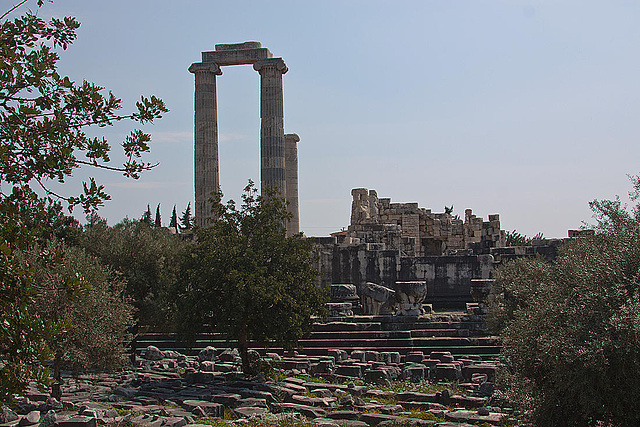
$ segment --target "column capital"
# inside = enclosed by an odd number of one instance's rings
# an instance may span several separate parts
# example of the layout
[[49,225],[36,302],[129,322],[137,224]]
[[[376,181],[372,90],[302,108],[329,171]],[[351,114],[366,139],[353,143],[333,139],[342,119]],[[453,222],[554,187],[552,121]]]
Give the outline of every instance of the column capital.
[[222,71],[219,65],[213,62],[203,62],[199,63],[193,63],[187,70],[192,73],[203,72],[210,72],[216,75],[222,75]]
[[291,133],[289,134],[285,134],[284,136],[286,141],[292,141],[296,143],[297,143],[300,141],[300,137],[295,133]]
[[270,58],[268,59],[260,60],[254,63],[253,68],[260,73],[264,70],[270,69],[273,70],[278,71],[282,74],[285,74],[288,70],[286,65],[282,58]]

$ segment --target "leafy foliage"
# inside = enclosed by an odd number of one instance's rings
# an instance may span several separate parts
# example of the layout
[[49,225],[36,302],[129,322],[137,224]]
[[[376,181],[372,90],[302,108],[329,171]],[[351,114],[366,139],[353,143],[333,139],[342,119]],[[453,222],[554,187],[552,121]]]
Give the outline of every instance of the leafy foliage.
[[151,227],[146,222],[125,219],[111,228],[104,221],[86,229],[81,244],[89,253],[99,258],[103,264],[108,266],[122,275],[126,282],[126,293],[136,309],[136,318],[140,325],[167,329],[170,317],[168,313],[169,301],[173,298],[169,295],[170,287],[176,279],[182,252],[188,244],[158,228]]
[[35,286],[38,292],[30,309],[39,316],[61,326],[47,338],[47,344],[55,355],[54,364],[54,378],[60,383],[60,370],[63,366],[77,370],[97,369],[101,370],[117,368],[123,364],[125,355],[125,344],[128,340],[126,329],[131,323],[131,315],[133,308],[124,297],[125,285],[113,272],[101,265],[97,259],[89,255],[81,248],[68,246],[63,243],[53,240],[44,247],[37,246],[25,254],[25,260],[34,270]]
[[220,193],[215,199],[214,212],[216,219],[209,228],[197,229],[197,244],[186,256],[179,280],[180,285],[176,292],[178,321],[183,333],[192,339],[196,332],[206,330],[207,325],[220,331],[226,332],[231,339],[237,340],[246,373],[251,373],[251,368],[247,350],[249,340],[277,343],[291,349],[311,326],[310,316],[323,312],[323,293],[316,285],[317,273],[313,267],[310,242],[299,235],[287,237],[283,223],[289,218],[284,201],[272,195],[259,196],[251,181],[242,196],[243,202],[239,210],[233,201],[222,205]]
[[181,230],[191,230],[191,229],[193,225],[193,219],[191,213],[190,202],[189,202],[187,207],[186,207],[185,211],[183,211],[181,216],[180,219],[180,226]]
[[169,227],[174,228],[172,229],[177,229],[178,225],[178,221],[177,217],[176,206],[174,205],[171,218],[170,220]]
[[161,216],[160,211],[160,204],[158,204],[157,207],[155,216],[154,227],[159,228],[163,227],[162,226]]
[[534,240],[540,240],[545,238],[542,232],[537,233],[534,237],[529,237],[520,233],[515,230],[511,231],[506,231],[506,246],[510,247],[513,246],[530,246]]
[[[154,96],[141,98],[134,113],[120,114],[121,101],[102,87],[86,81],[77,83],[57,73],[58,51],[66,49],[75,39],[79,22],[74,17],[54,18],[46,22],[30,11],[14,19],[5,18],[28,0],[23,0],[0,17],[0,145],[0,274],[2,290],[0,297],[1,322],[0,327],[0,400],[21,390],[31,378],[43,383],[48,376],[41,364],[50,354],[45,343],[59,331],[59,326],[30,309],[39,295],[33,264],[22,260],[21,256],[54,237],[73,244],[79,235],[78,222],[61,214],[62,201],[70,210],[79,205],[87,212],[94,210],[109,198],[102,185],[91,178],[84,184],[81,194],[58,194],[51,190],[49,183],[52,179],[62,183],[79,167],[86,166],[122,172],[126,177],[137,178],[141,172],[155,166],[142,160],[142,155],[149,150],[150,135],[134,129],[121,144],[126,161],[117,167],[110,164],[111,147],[105,137],[90,137],[87,133],[89,128],[108,126],[122,120],[130,120],[142,124],[152,122],[168,111],[161,100]],[[40,259],[52,272],[60,260],[54,256]],[[35,190],[47,194],[43,199]],[[43,6],[43,0],[38,0],[37,7]]]
[[168,110],[158,97],[142,98],[136,103],[137,111],[124,115],[117,114],[122,102],[111,93],[102,94],[104,88],[87,81],[78,84],[58,74],[56,70],[59,57],[56,48],[66,49],[75,39],[75,32],[80,24],[74,17],[54,18],[48,23],[29,12],[23,16],[3,22],[0,26],[0,56],[3,62],[0,73],[0,173],[3,181],[11,185],[28,185],[33,181],[49,194],[66,199],[70,206],[81,205],[86,211],[94,208],[109,198],[103,187],[92,178],[83,185],[84,193],[72,196],[57,195],[46,186],[46,179],[54,179],[62,183],[79,166],[86,165],[119,171],[129,177],[137,178],[142,170],[152,168],[152,164],[140,160],[142,154],[149,150],[150,135],[134,129],[121,144],[127,160],[120,166],[110,166],[110,145],[104,137],[89,137],[85,131],[86,127],[111,125],[116,121],[131,119],[142,124],[159,118]]
[[[640,413],[630,410],[640,397],[640,207],[636,205],[629,213],[617,199],[613,201],[595,201],[591,203],[597,223],[595,235],[573,239],[562,247],[555,263],[551,264],[540,259],[523,259],[507,264],[496,272],[496,300],[492,303],[493,324],[502,334],[504,348],[503,353],[506,369],[501,373],[512,397],[531,410],[537,425],[639,425]],[[632,198],[638,199],[639,182],[635,178]]]
[[0,353],[2,365],[0,367],[0,402],[6,401],[14,392],[24,389],[28,384],[30,380],[35,380],[42,384],[46,384],[50,373],[41,367],[51,354],[43,338],[51,335],[51,324],[39,316],[30,314],[29,309],[34,301],[35,293],[33,287],[33,272],[18,261],[13,248],[5,243],[0,243],[0,309],[2,313],[2,320],[0,324]]

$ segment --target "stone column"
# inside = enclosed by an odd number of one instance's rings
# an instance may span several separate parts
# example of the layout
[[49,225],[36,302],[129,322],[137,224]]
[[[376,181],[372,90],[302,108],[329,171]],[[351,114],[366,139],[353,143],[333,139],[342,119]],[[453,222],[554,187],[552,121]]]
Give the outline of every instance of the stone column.
[[261,105],[260,109],[261,119],[261,188],[264,195],[265,189],[270,188],[278,192],[279,197],[286,198],[287,194],[286,185],[285,160],[284,121],[282,75],[288,71],[284,61],[280,58],[272,58],[258,61],[254,65],[254,69],[260,73],[261,79]]
[[287,235],[290,236],[299,233],[299,214],[298,191],[298,160],[297,143],[301,140],[297,134],[285,134],[285,163],[286,185],[286,194],[287,208],[292,217],[287,224]]
[[204,227],[208,225],[208,220],[211,216],[211,204],[209,200],[212,192],[216,192],[220,190],[219,183],[218,138],[216,86],[216,75],[223,74],[219,66],[215,63],[193,63],[188,70],[195,75],[195,117],[194,121],[195,151],[194,165],[195,169],[195,218],[197,226]]

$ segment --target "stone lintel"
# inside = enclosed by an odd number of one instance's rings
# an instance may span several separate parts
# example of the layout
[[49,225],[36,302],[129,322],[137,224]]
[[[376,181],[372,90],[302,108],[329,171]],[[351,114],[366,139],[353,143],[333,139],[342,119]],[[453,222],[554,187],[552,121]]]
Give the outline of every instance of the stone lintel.
[[262,48],[261,43],[256,41],[247,41],[242,43],[220,44],[215,44],[215,50],[218,51],[241,50],[252,49],[258,49]]
[[277,70],[281,71],[282,74],[284,74],[289,70],[282,58],[270,58],[265,60],[256,61],[253,65],[254,70],[260,72],[263,67],[275,66]]
[[221,66],[254,64],[258,61],[272,58],[272,53],[266,48],[259,48],[255,49],[223,50],[202,52],[202,62],[213,62]]
[[202,71],[208,71],[213,73],[216,75],[223,75],[219,65],[213,62],[204,62],[202,63],[194,63],[188,68],[189,72],[194,73]]

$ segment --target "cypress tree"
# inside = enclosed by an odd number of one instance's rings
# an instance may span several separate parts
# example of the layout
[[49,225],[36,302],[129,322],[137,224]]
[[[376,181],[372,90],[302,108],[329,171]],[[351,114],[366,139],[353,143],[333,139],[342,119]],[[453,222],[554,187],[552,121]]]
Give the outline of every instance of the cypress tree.
[[172,227],[177,229],[178,225],[177,224],[177,219],[176,206],[174,205],[170,222],[169,227]]
[[162,227],[161,221],[160,208],[160,204],[157,205],[157,206],[155,218],[154,227],[158,228]]

